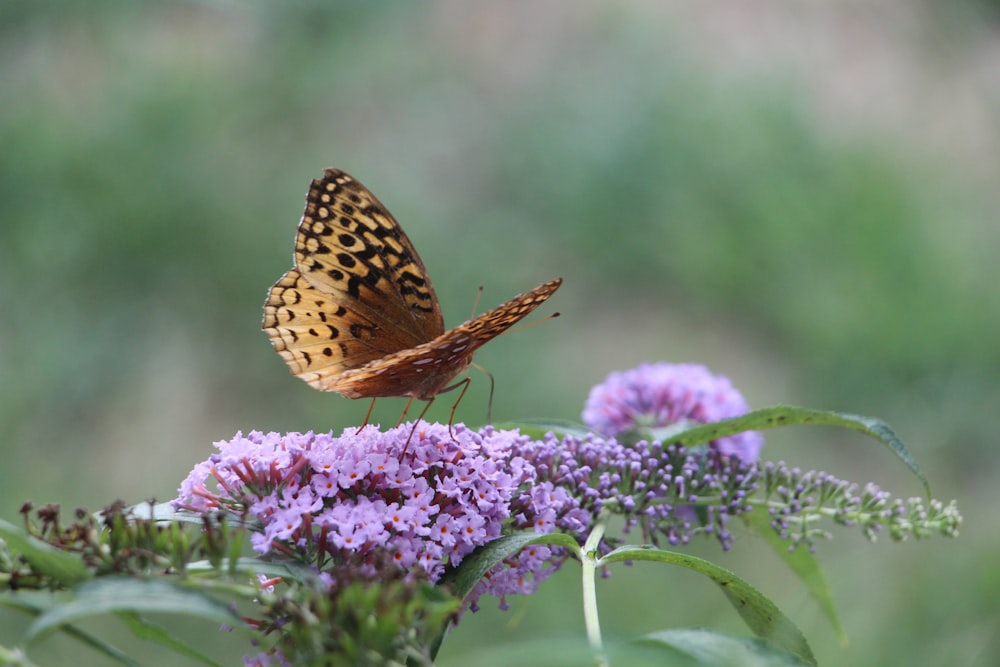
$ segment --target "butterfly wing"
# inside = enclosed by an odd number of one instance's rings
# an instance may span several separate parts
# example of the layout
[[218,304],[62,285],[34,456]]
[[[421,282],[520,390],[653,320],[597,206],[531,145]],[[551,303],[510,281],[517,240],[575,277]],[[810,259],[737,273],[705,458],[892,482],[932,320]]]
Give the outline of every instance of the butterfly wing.
[[307,197],[305,212],[299,225],[295,248],[295,267],[315,288],[380,326],[383,335],[393,339],[400,350],[427,341],[444,332],[444,324],[439,305],[426,269],[412,244],[397,222],[381,202],[359,182],[341,170],[326,169],[322,178],[312,181]]
[[398,223],[372,193],[345,172],[327,168],[322,178],[311,183],[295,246],[296,267],[284,275],[269,291],[262,328],[267,332],[276,351],[286,360],[292,372],[319,390],[336,391],[336,379],[341,373],[433,339],[444,331],[443,319],[433,288],[422,261]]
[[517,323],[549,298],[561,285],[561,279],[555,279],[515,297],[496,308],[468,321],[428,342],[373,361],[362,367],[346,371],[332,381],[330,389],[352,398],[409,396],[423,400],[429,400],[446,388],[453,378],[465,370],[471,363],[476,350]]
[[270,290],[265,306],[263,328],[268,334],[274,348],[289,366],[292,372],[315,388],[324,391],[336,391],[335,384],[338,376],[346,370],[359,367],[393,353],[396,349],[393,339],[379,336],[379,325],[358,312],[334,300],[330,294],[318,290],[295,269],[291,269]]
[[562,280],[553,280],[447,332],[433,288],[421,259],[394,218],[369,190],[343,171],[328,168],[321,179],[312,181],[296,240],[295,266],[268,291],[263,326],[275,348],[295,374],[319,390],[337,392],[351,398],[412,396],[428,401],[471,364],[475,350],[522,319],[555,292]]

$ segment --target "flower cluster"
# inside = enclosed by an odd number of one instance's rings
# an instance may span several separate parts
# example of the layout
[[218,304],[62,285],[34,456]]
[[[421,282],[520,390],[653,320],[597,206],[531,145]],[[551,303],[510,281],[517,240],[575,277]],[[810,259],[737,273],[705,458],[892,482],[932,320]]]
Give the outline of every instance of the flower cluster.
[[[503,523],[510,515],[510,502],[519,488],[533,477],[533,468],[522,459],[509,457],[510,446],[518,434],[506,431],[475,432],[455,424],[453,441],[447,426],[422,423],[410,439],[411,424],[382,432],[373,426],[345,430],[342,435],[255,432],[216,444],[219,452],[193,470],[182,484],[175,506],[198,511],[221,508],[248,514],[261,522],[262,530],[254,534],[251,545],[260,554],[276,551],[299,556],[323,570],[327,565],[370,563],[385,553],[402,569],[420,565],[433,582],[449,567],[453,567],[477,547],[500,536]],[[219,489],[213,492],[204,483],[214,477]],[[374,566],[367,574],[377,576]]]
[[[620,436],[642,430],[651,430],[689,422],[706,423],[744,415],[749,409],[743,397],[726,377],[714,375],[702,365],[658,363],[641,365],[626,371],[611,373],[604,382],[591,390],[583,412],[583,423],[598,433],[609,437]],[[735,456],[746,462],[756,461],[763,443],[760,433],[749,431],[717,440],[710,445],[724,455]]]
[[[574,554],[593,570],[592,548],[602,555],[623,543],[625,533],[640,532],[643,544],[681,546],[701,534],[731,549],[730,520],[740,517],[759,527],[769,518],[772,530],[795,550],[830,536],[823,523],[857,527],[871,540],[884,533],[894,540],[940,535],[955,537],[962,521],[955,502],[894,498],[874,485],[860,486],[823,473],[756,461],[763,442],[757,432],[723,436],[705,445],[697,440],[733,432],[731,427],[816,421],[818,411],[790,408],[764,411],[725,427],[683,432],[687,426],[742,415],[747,405],[725,378],[714,376],[701,366],[654,364],[615,374],[591,391],[583,416],[590,428],[531,435],[512,430],[410,422],[384,432],[373,426],[333,433],[239,433],[193,469],[181,485],[172,511],[158,505],[107,508],[99,520],[78,510],[74,523],[63,525],[57,507],[22,508],[28,540],[0,540],[0,590],[69,588],[90,577],[111,574],[183,573],[193,567],[256,571],[258,585],[232,588],[257,603],[257,615],[242,621],[270,640],[244,662],[252,666],[303,664],[403,664],[430,667],[447,626],[486,595],[497,596],[503,608],[509,595],[531,593]],[[853,422],[905,454],[888,428],[868,419],[829,413],[835,423]],[[51,547],[79,555],[79,567],[51,567]],[[236,559],[247,533],[260,559]],[[614,515],[622,534],[608,534],[609,515]],[[199,515],[200,525],[190,523],[189,511]]]
[[937,533],[947,537],[956,537],[962,520],[955,501],[946,504],[934,499],[927,501],[920,498],[898,499],[873,484],[863,486],[837,478],[826,472],[789,468],[786,464],[769,462],[764,465],[760,475],[762,489],[760,502],[766,504],[771,520],[771,526],[789,545],[790,551],[802,545],[814,551],[816,538],[831,538],[829,532],[815,525],[819,517],[828,516],[836,523],[848,527],[859,526],[867,539],[874,541],[886,526],[893,541],[900,541],[913,537],[922,538]]
[[[283,554],[310,564],[332,592],[360,578],[388,582],[417,573],[430,584],[438,583],[476,550],[510,532],[566,533],[582,544],[600,516],[612,512],[624,518],[624,534],[639,528],[644,543],[683,545],[699,534],[715,538],[725,550],[734,544],[727,523],[763,504],[771,514],[773,528],[795,548],[825,534],[815,524],[821,518],[861,527],[870,538],[885,525],[894,539],[935,531],[953,536],[961,519],[954,506],[892,501],[878,489],[855,487],[823,473],[801,473],[777,464],[756,463],[763,441],[758,432],[745,432],[689,448],[670,443],[671,428],[740,416],[748,406],[729,381],[695,365],[649,364],[610,376],[591,391],[583,415],[589,434],[548,434],[538,438],[488,426],[475,432],[462,425],[405,424],[383,432],[373,426],[346,429],[341,435],[255,432],[216,444],[218,452],[196,467],[183,483],[174,506],[200,512],[221,508],[256,519],[261,527],[252,537],[252,547],[262,555]],[[490,568],[463,600],[465,608],[475,610],[482,594],[499,597],[503,608],[508,594],[530,594],[571,555],[565,548],[534,544]],[[607,552],[624,539],[608,535],[598,549]]]
[[[659,544],[662,539],[671,545],[687,544],[695,533],[714,534],[725,550],[731,546],[732,538],[726,528],[727,520],[752,509],[746,500],[757,488],[756,467],[737,459],[644,440],[629,445],[592,435],[557,437],[551,433],[541,440],[519,440],[514,443],[514,452],[531,462],[536,471],[535,484],[517,496],[513,503],[517,524],[544,532],[557,529],[581,537],[590,529],[597,514],[607,508],[625,517],[624,533],[639,525],[645,543]],[[607,537],[606,548],[614,547],[616,540]]]
[[[181,486],[175,507],[201,512],[219,507],[257,519],[262,527],[251,539],[258,554],[285,553],[312,564],[330,584],[346,566],[373,579],[380,574],[375,564],[386,557],[405,571],[418,564],[433,583],[477,548],[499,537],[506,526],[543,533],[561,530],[583,542],[598,513],[608,506],[626,517],[626,531],[639,525],[646,540],[681,545],[698,533],[714,534],[726,549],[732,542],[724,523],[747,509],[745,497],[754,490],[754,477],[746,472],[743,458],[756,458],[760,437],[720,439],[709,452],[690,453],[683,448],[642,440],[630,444],[599,435],[557,437],[550,433],[540,440],[490,427],[478,431],[421,423],[412,436],[410,423],[382,432],[372,426],[333,434],[251,432],[217,444],[218,452],[192,470]],[[702,367],[659,364],[614,375],[591,392],[584,418],[595,430],[611,435],[641,423],[662,426],[673,420],[707,420],[733,416],[747,407],[726,379],[713,376]],[[505,595],[531,592],[569,556],[562,550],[536,544],[490,570],[465,601],[472,610],[483,593],[497,596],[505,606]],[[214,478],[216,489],[205,486]]]

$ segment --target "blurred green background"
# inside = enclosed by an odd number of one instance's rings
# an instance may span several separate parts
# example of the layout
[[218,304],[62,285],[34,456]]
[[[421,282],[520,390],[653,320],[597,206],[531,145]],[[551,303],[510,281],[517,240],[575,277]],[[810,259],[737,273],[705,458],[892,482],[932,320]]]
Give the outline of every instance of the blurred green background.
[[[291,265],[293,237],[308,182],[328,166],[341,166],[370,187],[402,223],[429,268],[449,326],[467,319],[479,285],[486,286],[480,311],[557,275],[566,283],[541,312],[561,311],[563,317],[490,343],[476,358],[496,376],[495,421],[535,416],[578,419],[588,388],[609,373],[647,360],[698,361],[732,378],[755,408],[781,402],[880,416],[892,423],[929,474],[936,497],[959,500],[967,521],[960,540],[870,545],[848,530],[820,548],[851,640],[843,646],[788,571],[749,534],[724,556],[709,542],[692,549],[731,568],[777,600],[803,626],[822,664],[993,664],[1000,651],[1000,537],[996,500],[1000,399],[998,178],[1000,174],[1000,21],[987,3],[820,3],[554,2],[466,3],[451,0],[420,3],[0,2],[0,508],[11,522],[24,499],[95,509],[113,500],[169,499],[189,468],[237,430],[325,430],[359,423],[368,404],[318,392],[291,376],[259,328],[265,291]],[[714,587],[684,572],[638,565],[617,572],[600,586],[606,634],[614,640],[676,624],[746,631]],[[486,656],[541,637],[582,637],[577,570],[569,566],[537,595],[467,616],[445,645],[441,665],[498,664]],[[920,487],[891,456],[852,432],[800,429],[770,433],[765,456],[880,485],[900,496],[918,495]],[[67,641],[42,645],[40,664],[103,664]],[[485,419],[487,381],[476,373],[458,417],[476,425]],[[205,627],[202,644],[226,660],[246,649],[241,640]],[[123,644],[159,665],[188,664],[122,636]],[[394,424],[403,401],[383,400],[372,420]],[[8,641],[21,622],[0,614],[0,641]],[[451,402],[441,399],[428,416],[445,420]]]

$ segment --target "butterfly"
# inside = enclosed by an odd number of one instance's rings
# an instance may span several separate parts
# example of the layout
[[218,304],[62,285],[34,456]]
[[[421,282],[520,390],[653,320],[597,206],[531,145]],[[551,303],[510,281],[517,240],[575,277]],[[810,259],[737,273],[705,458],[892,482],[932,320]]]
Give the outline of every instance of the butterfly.
[[312,181],[295,241],[295,265],[272,286],[264,306],[263,329],[292,372],[318,390],[336,392],[350,398],[373,398],[365,419],[366,424],[376,397],[409,397],[400,424],[414,399],[426,402],[421,419],[437,395],[462,386],[451,416],[468,387],[469,378],[451,382],[471,365],[476,350],[511,327],[548,299],[562,284],[558,277],[450,330],[446,330],[438,301],[423,262],[397,221],[369,190],[346,172],[328,167],[321,178]]

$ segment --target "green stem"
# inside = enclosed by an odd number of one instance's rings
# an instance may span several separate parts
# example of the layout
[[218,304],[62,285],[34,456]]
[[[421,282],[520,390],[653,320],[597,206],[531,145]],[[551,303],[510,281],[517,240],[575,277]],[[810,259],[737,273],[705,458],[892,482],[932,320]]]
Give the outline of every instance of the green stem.
[[583,547],[581,555],[581,562],[583,609],[588,642],[595,654],[598,667],[608,667],[609,663],[603,648],[596,595],[597,563],[597,549],[602,539],[606,529],[606,514],[602,511],[598,518]]

